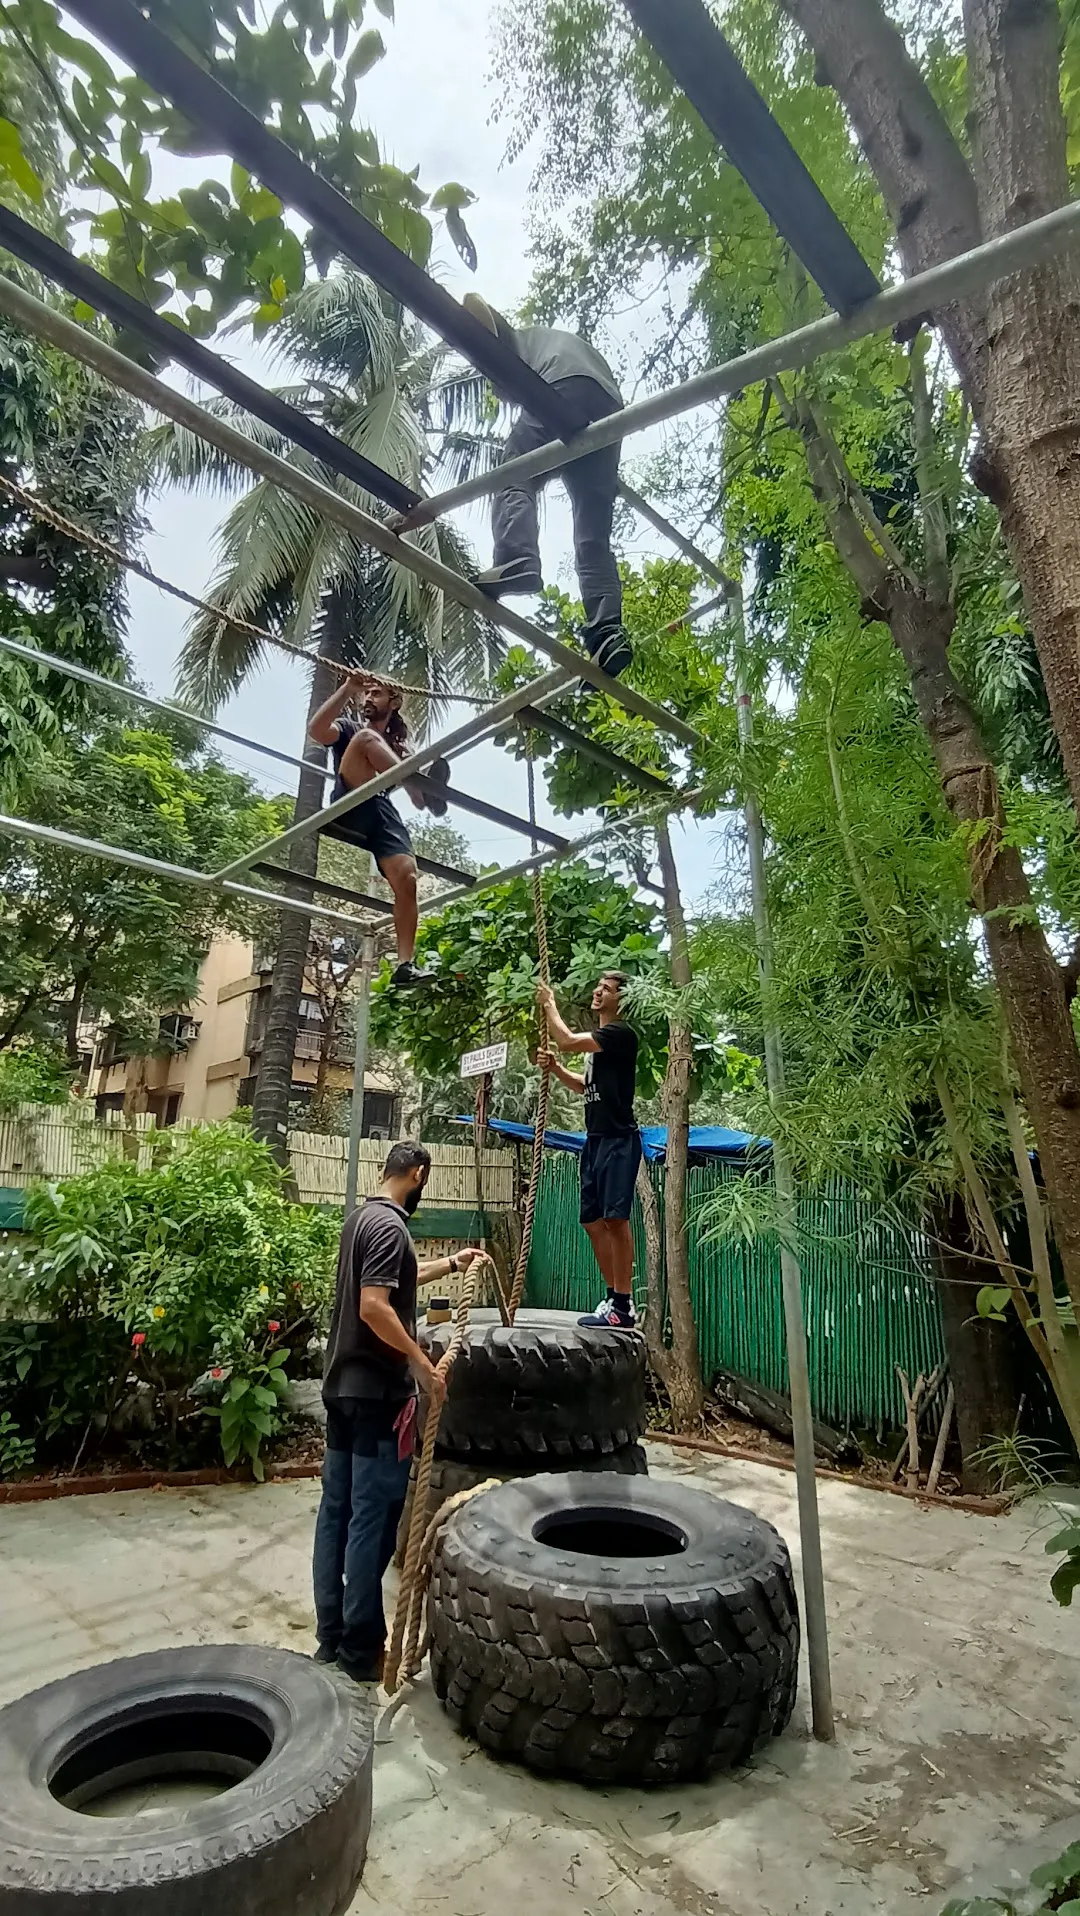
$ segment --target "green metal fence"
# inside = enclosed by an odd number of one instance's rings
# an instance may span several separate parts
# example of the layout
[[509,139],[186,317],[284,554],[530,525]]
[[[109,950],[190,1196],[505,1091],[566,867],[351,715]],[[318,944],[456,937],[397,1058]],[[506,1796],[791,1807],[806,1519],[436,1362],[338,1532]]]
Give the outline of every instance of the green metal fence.
[[[887,1221],[840,1183],[799,1201],[799,1231],[814,1414],[837,1427],[896,1426],[902,1421],[902,1400],[895,1372],[898,1364],[912,1377],[931,1371],[944,1353],[938,1302],[925,1248],[916,1234]],[[707,1378],[722,1366],[779,1391],[788,1389],[778,1246],[774,1237],[760,1236],[750,1243],[701,1239],[697,1219],[720,1182],[741,1175],[737,1168],[719,1163],[689,1170],[687,1199],[691,1285],[703,1367]],[[578,1160],[565,1152],[549,1154],[542,1175],[528,1274],[528,1302],[550,1308],[587,1310],[596,1303],[598,1279],[591,1247],[578,1222]],[[639,1205],[634,1204],[635,1286],[643,1291],[645,1262]],[[652,1174],[662,1211],[664,1172],[654,1165]]]

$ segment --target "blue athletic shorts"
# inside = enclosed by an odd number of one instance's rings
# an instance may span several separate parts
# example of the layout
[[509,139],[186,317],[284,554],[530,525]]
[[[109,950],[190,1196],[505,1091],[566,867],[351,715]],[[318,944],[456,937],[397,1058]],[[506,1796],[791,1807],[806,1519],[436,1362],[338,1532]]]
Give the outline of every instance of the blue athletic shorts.
[[583,1225],[604,1220],[628,1220],[631,1216],[637,1173],[642,1157],[640,1134],[636,1131],[626,1136],[587,1136],[582,1154],[580,1220]]

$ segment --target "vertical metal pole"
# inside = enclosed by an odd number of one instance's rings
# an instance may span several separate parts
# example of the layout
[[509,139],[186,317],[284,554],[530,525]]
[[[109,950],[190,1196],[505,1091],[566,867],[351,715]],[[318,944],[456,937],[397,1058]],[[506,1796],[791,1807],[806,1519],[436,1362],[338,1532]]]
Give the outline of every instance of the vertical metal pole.
[[345,1198],[345,1217],[355,1208],[357,1198],[359,1147],[363,1128],[364,1106],[364,1089],[370,1022],[370,989],[377,962],[375,937],[368,935],[362,939],[358,997],[356,1001],[353,1076]]
[[[781,1138],[773,1136],[772,1153],[776,1199],[800,1531],[805,1618],[810,1676],[813,1732],[816,1739],[827,1743],[835,1738],[806,1335],[801,1274],[796,1248],[797,1204],[791,1161]],[[773,1011],[771,933],[766,883],[762,814],[755,794],[748,788],[743,806],[748,839],[753,913],[757,946],[767,1081],[771,1105],[778,1110],[784,1099],[785,1075],[782,1042]],[[728,598],[735,647],[737,719],[740,744],[744,754],[753,741],[752,705],[745,683],[745,633],[741,587],[735,586]]]

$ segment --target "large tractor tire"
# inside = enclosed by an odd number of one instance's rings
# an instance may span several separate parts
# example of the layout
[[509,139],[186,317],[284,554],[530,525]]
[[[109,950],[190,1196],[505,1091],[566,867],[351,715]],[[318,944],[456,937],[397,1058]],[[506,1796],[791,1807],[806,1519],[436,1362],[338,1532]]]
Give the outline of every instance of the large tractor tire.
[[[469,1321],[465,1343],[454,1364],[438,1431],[441,1454],[464,1461],[538,1459],[549,1468],[591,1468],[595,1459],[635,1444],[645,1430],[647,1365],[644,1339],[636,1332],[582,1329],[572,1313],[523,1311],[512,1327],[503,1327],[496,1313],[480,1312]],[[420,1342],[435,1363],[447,1348],[452,1326],[421,1327]]]
[[[338,1674],[294,1653],[243,1645],[168,1649],[91,1667],[39,1689],[0,1711],[0,1911],[15,1916],[204,1916],[340,1916],[350,1906],[361,1876],[371,1822],[372,1719],[358,1689]],[[225,1784],[219,1793],[136,1812],[95,1814],[110,1795],[171,1782]]]
[[453,1724],[493,1754],[541,1770],[602,1784],[679,1782],[740,1763],[765,1739],[785,1729],[796,1693],[799,1638],[797,1603],[787,1547],[773,1527],[748,1511],[691,1487],[637,1477],[535,1475],[480,1494],[451,1517],[437,1547],[429,1598],[432,1680]]

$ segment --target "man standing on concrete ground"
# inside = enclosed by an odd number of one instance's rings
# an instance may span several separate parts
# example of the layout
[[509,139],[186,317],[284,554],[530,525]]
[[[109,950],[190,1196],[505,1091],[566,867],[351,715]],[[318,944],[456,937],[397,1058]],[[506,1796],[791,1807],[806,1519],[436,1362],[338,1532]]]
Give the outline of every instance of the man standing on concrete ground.
[[408,1227],[430,1174],[430,1154],[422,1144],[394,1144],[385,1163],[381,1189],[346,1219],[340,1246],[335,1299],[326,1354],[322,1392],[328,1419],[322,1498],[316,1523],[313,1570],[318,1639],[317,1662],[334,1663],[357,1682],[379,1681],[386,1633],[381,1582],[393,1553],[397,1528],[404,1504],[414,1443],[417,1386],[431,1409],[441,1405],[446,1385],[416,1341],[416,1285],[467,1269],[479,1252],[472,1248],[419,1266]]
[[[620,445],[616,442],[567,465],[559,471],[572,506],[576,570],[586,617],[581,634],[585,647],[598,666],[614,677],[627,669],[632,655],[622,621],[622,588],[610,540],[619,479]],[[537,327],[515,328],[478,296],[469,293],[461,303],[555,390],[573,415],[578,429],[622,409],[622,395],[610,367],[597,350],[579,336],[560,329]],[[539,593],[543,585],[540,560],[537,491],[544,478],[514,484],[494,494],[492,502],[493,566],[476,581],[490,598]],[[509,435],[503,456],[508,460],[549,443],[553,435],[540,421],[522,410]]]
[[574,1033],[561,1017],[551,988],[542,984],[537,991],[551,1041],[559,1052],[587,1054],[584,1075],[568,1071],[548,1051],[547,1062],[561,1084],[584,1095],[586,1136],[581,1162],[581,1222],[591,1241],[607,1295],[594,1312],[578,1320],[583,1327],[623,1330],[635,1328],[632,1292],[634,1250],[630,1221],[642,1146],[634,1111],[638,1039],[622,1019],[621,998],[628,979],[618,971],[602,975],[592,995],[591,1007],[597,1022],[593,1032]]

